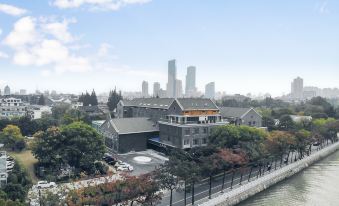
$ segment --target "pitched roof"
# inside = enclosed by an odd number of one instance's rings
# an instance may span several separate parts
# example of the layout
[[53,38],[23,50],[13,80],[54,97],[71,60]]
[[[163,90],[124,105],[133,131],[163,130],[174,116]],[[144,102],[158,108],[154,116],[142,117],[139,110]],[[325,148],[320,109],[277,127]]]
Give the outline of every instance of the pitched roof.
[[253,108],[246,108],[230,107],[219,107],[220,111],[222,117],[234,117],[239,118],[241,117]]
[[126,106],[135,106],[142,107],[155,108],[168,109],[174,100],[174,98],[134,98],[136,99],[128,100],[122,100],[123,105]]
[[120,134],[136,133],[143,132],[152,132],[159,131],[159,130],[157,126],[153,121],[149,120],[149,118],[138,117],[136,118],[121,118],[111,119],[110,122],[111,125],[115,130],[117,132]]
[[211,99],[201,98],[178,98],[177,100],[178,104],[182,107],[183,110],[219,110],[219,109],[216,105]]

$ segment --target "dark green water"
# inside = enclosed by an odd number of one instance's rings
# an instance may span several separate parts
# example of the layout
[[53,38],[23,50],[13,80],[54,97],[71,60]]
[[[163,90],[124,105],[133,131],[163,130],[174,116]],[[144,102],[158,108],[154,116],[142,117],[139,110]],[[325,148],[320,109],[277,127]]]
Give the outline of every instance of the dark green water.
[[238,206],[311,206],[339,206],[339,150],[337,152],[318,162],[301,172],[288,179],[281,182],[239,204]]

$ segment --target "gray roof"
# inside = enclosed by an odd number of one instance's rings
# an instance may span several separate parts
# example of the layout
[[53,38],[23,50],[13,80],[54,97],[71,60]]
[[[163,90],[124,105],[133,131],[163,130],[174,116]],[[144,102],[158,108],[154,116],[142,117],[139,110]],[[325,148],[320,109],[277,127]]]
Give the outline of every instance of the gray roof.
[[168,109],[174,100],[174,98],[136,98],[132,100],[122,100],[124,106],[135,106],[142,107],[155,108]]
[[219,109],[216,105],[211,99],[199,98],[178,98],[177,100],[179,104],[182,108],[184,110],[219,110]]
[[246,108],[230,107],[219,107],[220,111],[222,117],[232,117],[239,118],[241,117],[245,114],[250,110],[253,108]]
[[136,133],[143,132],[152,132],[159,131],[158,127],[157,126],[153,121],[149,120],[149,118],[138,117],[136,118],[121,118],[111,119],[110,122],[115,131],[120,134]]

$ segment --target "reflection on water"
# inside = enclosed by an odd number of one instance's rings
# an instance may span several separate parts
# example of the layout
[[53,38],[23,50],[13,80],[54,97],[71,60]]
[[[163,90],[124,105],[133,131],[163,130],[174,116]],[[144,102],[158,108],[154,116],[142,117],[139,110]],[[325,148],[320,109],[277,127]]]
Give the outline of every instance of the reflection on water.
[[278,206],[339,206],[339,150],[337,152],[331,155],[290,178],[258,194],[239,204],[238,206]]

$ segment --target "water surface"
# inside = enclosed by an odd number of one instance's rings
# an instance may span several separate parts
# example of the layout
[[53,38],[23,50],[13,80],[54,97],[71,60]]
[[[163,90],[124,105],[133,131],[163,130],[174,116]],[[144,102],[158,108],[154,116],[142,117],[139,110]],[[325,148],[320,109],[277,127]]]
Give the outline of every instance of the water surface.
[[337,152],[314,164],[308,168],[286,180],[283,181],[256,195],[241,203],[237,206],[311,206],[339,206],[339,150]]

